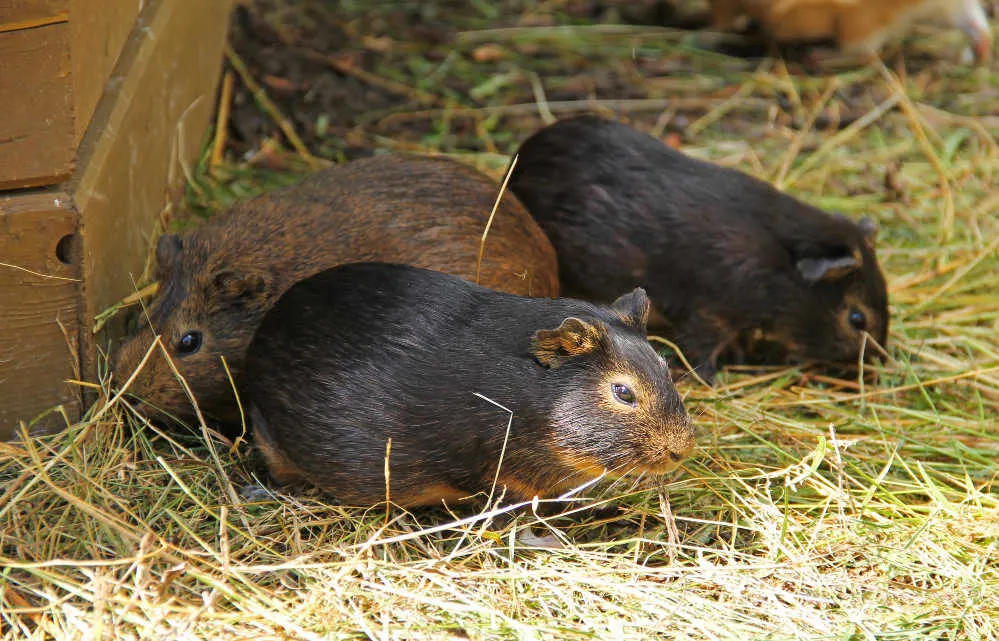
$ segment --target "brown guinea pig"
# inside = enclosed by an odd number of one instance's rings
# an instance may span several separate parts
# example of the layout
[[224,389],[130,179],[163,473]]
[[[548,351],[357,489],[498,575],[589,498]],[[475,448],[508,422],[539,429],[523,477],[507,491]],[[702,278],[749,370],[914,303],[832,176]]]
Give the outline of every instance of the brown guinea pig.
[[695,444],[690,421],[664,362],[646,341],[647,297],[640,288],[617,299],[609,308],[571,299],[528,298],[490,290],[446,274],[400,265],[358,262],[321,272],[291,287],[265,315],[249,347],[239,389],[248,406],[255,443],[262,449],[272,476],[281,483],[307,481],[349,504],[367,505],[386,500],[386,464],[391,502],[407,507],[436,504],[490,491],[494,480],[509,498],[552,497],[607,472],[615,476],[633,471],[659,473],[674,469]]
[[868,334],[883,346],[887,338],[888,316],[886,284],[874,254],[875,225],[866,219],[859,224],[843,216],[826,213],[743,173],[694,159],[631,127],[592,115],[562,120],[538,131],[521,145],[510,186],[546,232],[557,250],[563,294],[598,301],[611,301],[614,293],[636,286],[645,287],[668,332],[705,380],[714,377],[717,355],[734,340],[756,332],[785,346],[793,358],[835,361],[857,361]]
[[[115,362],[115,379],[122,382],[132,374],[159,332],[167,354],[190,387],[205,417],[222,424],[224,432],[234,433],[241,420],[231,383],[220,358],[224,356],[234,376],[240,371],[247,345],[260,318],[287,287],[307,276],[344,262],[375,260],[415,264],[475,280],[481,239],[500,186],[473,168],[449,159],[401,155],[380,155],[319,172],[300,183],[237,204],[187,236],[165,235],[157,246],[159,291],[149,313],[151,327],[144,327],[122,347]],[[547,238],[512,193],[504,196],[486,241],[479,282],[485,286],[518,294],[553,297],[558,295],[556,257]],[[170,415],[186,421],[194,417],[193,406],[166,359],[157,352],[138,374],[128,390],[146,415]]]
[[863,2],[856,0],[710,0],[713,27],[728,30],[738,18],[745,15],[757,22],[768,36],[779,43],[833,39],[844,54],[865,57],[875,56],[888,38],[903,32],[913,24],[923,22],[959,28],[971,39],[976,57],[979,61],[987,59],[991,48],[992,38],[988,20],[979,0],[870,0]]

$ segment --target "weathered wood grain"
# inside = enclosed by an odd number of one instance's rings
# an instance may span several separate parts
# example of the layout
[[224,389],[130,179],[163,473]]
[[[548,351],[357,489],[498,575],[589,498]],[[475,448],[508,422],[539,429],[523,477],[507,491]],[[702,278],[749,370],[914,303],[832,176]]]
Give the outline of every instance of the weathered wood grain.
[[[0,196],[0,440],[13,435],[19,420],[29,421],[43,411],[61,405],[72,419],[79,413],[80,389],[65,381],[78,377],[78,355],[79,337],[78,304],[80,299],[78,217],[65,193],[53,189]],[[65,426],[62,415],[54,413],[40,423],[39,429]]]

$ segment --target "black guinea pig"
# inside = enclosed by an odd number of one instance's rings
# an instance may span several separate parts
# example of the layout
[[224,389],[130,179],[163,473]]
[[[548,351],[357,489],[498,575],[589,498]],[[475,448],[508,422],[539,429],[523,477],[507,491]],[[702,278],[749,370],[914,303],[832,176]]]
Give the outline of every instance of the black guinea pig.
[[872,357],[877,349],[864,344],[868,335],[883,346],[887,341],[889,315],[886,284],[875,255],[876,226],[869,218],[856,222],[844,216],[828,213],[782,193],[767,183],[740,172],[695,159],[628,125],[589,115],[562,120],[538,131],[521,145],[509,187],[535,217],[557,250],[562,294],[600,302],[612,300],[613,293],[641,285],[647,290],[655,311],[650,325],[661,325],[702,377],[713,381],[719,354],[737,339],[755,335],[783,345],[790,359],[857,362],[861,353]]
[[265,316],[250,344],[241,388],[256,441],[276,482],[309,482],[349,504],[367,505],[386,500],[385,460],[388,455],[390,501],[406,507],[433,504],[491,491],[494,478],[509,498],[550,497],[609,471],[613,476],[637,470],[658,473],[673,469],[694,447],[691,424],[665,363],[647,343],[645,331],[649,302],[641,288],[619,298],[609,308],[575,300],[531,298],[494,291],[447,274],[408,266],[377,263],[353,263],[326,270],[292,286]]

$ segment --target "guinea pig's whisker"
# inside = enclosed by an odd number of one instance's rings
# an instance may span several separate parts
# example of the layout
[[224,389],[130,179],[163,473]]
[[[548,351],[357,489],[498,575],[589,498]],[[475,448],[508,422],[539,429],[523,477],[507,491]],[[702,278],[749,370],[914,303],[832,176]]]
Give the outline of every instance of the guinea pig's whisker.
[[645,478],[648,473],[646,470],[641,470],[636,474],[637,467],[633,467],[623,474],[618,480],[621,485],[628,484],[630,489],[640,486],[641,481]]
[[626,478],[635,468],[627,468],[629,469],[620,475],[616,475],[608,486],[607,491],[611,493],[615,492],[617,487],[624,485],[626,482]]
[[623,463],[607,471],[610,476],[611,474],[612,481],[608,488],[608,490],[629,482],[632,477],[631,475],[639,468],[638,465]]
[[[563,485],[571,481],[571,479],[578,477],[580,473],[586,469],[581,470],[578,468],[575,470],[569,471],[558,479],[555,484],[557,486]],[[596,478],[601,478],[607,474],[606,468],[603,468]],[[590,483],[592,481],[586,481],[584,484]]]

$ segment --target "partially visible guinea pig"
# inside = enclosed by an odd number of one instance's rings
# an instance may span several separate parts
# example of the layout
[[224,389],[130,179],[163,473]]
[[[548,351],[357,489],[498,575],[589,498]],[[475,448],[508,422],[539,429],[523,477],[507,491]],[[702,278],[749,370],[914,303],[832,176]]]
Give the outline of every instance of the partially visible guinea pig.
[[730,29],[737,19],[745,15],[754,20],[770,38],[779,43],[802,42],[833,39],[844,54],[863,57],[874,57],[890,37],[901,35],[915,23],[929,23],[941,26],[961,28],[970,38],[976,58],[980,61],[987,59],[991,50],[992,38],[989,23],[979,0],[709,0],[714,28]]
[[[449,159],[401,155],[380,155],[319,172],[300,183],[236,204],[187,236],[164,235],[157,246],[159,290],[148,315],[152,325],[142,329],[121,348],[114,365],[115,379],[124,382],[138,366],[158,332],[167,353],[190,387],[205,417],[222,424],[224,432],[237,433],[241,418],[231,384],[221,361],[224,356],[234,376],[241,371],[245,351],[256,325],[270,306],[291,284],[314,273],[344,262],[375,260],[408,263],[475,280],[481,239],[500,186],[473,168]],[[558,295],[556,258],[551,244],[515,196],[507,192],[503,198],[486,241],[479,282],[485,286],[518,294],[553,297]],[[164,413],[187,421],[195,418],[193,407],[167,360],[155,352],[128,389],[144,413],[153,417]]]
[[615,476],[634,471],[661,473],[674,468],[694,447],[691,424],[665,363],[646,341],[647,296],[639,289],[618,298],[609,308],[571,299],[528,298],[490,290],[442,273],[399,265],[363,263],[344,265],[319,273],[291,287],[264,317],[250,345],[239,389],[249,408],[255,443],[262,450],[273,478],[282,483],[307,481],[348,504],[367,505],[386,500],[386,456],[391,501],[405,507],[435,504],[489,491],[495,479],[508,498],[551,497],[601,475],[605,469]]
[[561,120],[535,133],[521,145],[510,186],[550,237],[558,254],[562,294],[598,301],[611,301],[615,293],[636,286],[645,287],[669,335],[707,381],[715,375],[717,355],[735,339],[755,331],[785,346],[792,358],[832,361],[857,361],[868,335],[884,346],[889,328],[886,284],[875,255],[875,225],[867,218],[858,223],[841,215],[830,214],[780,192],[769,184],[735,170],[694,159],[629,126],[590,115]]

